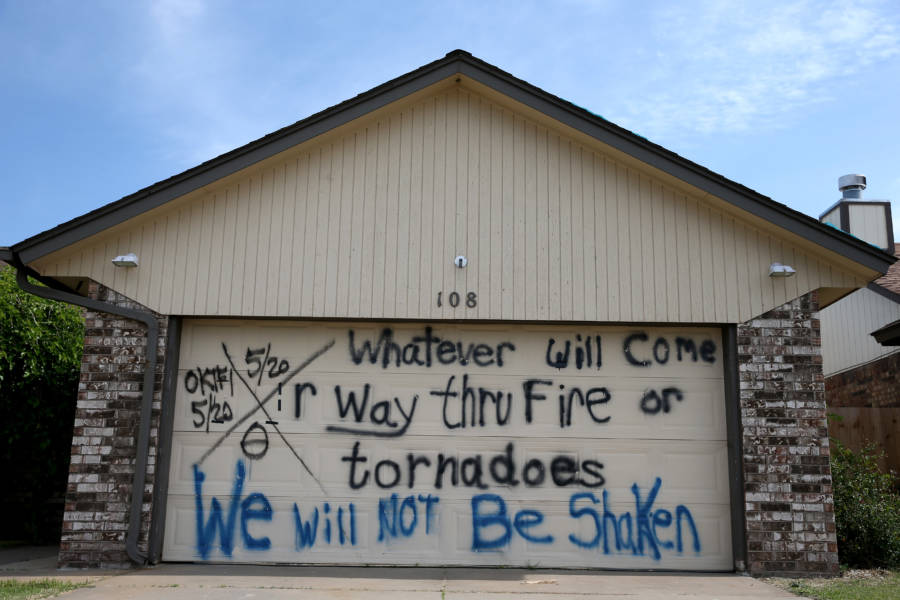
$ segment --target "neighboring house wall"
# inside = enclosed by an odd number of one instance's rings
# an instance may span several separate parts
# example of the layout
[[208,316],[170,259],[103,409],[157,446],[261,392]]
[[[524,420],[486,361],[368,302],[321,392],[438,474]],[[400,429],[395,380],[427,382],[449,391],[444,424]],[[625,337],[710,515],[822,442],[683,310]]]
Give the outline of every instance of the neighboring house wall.
[[900,393],[900,351],[894,353],[853,369],[847,370],[826,379],[826,395],[830,412],[835,418],[830,424],[831,435],[845,445],[856,451],[874,443],[885,456],[878,458],[881,468],[900,473]]
[[880,345],[870,334],[874,331],[900,318],[900,303],[868,289],[862,289],[821,310],[823,371],[826,377],[851,369],[896,352],[900,352],[900,347],[889,347]]
[[900,407],[900,352],[895,348],[892,353],[853,369],[845,370],[826,379],[826,390],[829,406],[833,408],[844,407]]
[[[875,341],[872,332],[900,319],[900,262],[897,262],[871,286],[857,291],[821,311],[823,356],[826,394],[829,410],[835,417],[831,427],[833,437],[855,451],[874,443],[885,456],[878,460],[883,468],[900,471],[900,438],[897,434],[900,421],[900,347],[882,345]],[[900,257],[900,243],[895,248],[895,255]]]

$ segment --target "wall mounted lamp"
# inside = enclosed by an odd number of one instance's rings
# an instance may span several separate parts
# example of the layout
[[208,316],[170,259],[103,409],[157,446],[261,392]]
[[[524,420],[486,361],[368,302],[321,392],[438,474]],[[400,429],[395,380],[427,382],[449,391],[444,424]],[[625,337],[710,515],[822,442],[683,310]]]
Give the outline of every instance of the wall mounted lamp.
[[784,278],[793,276],[796,272],[794,268],[788,265],[785,265],[778,262],[773,262],[769,268],[769,277],[774,278]]
[[130,253],[126,254],[117,256],[111,260],[113,264],[118,267],[138,267],[138,256],[134,253]]

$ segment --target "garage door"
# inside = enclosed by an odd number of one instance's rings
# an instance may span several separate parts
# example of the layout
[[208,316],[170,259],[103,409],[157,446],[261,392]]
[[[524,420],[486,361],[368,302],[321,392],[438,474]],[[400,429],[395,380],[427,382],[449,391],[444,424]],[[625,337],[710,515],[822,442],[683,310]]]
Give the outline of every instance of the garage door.
[[732,565],[721,332],[714,328],[566,327],[514,325],[332,323],[192,320],[183,328],[163,557],[172,561],[422,565],[491,565],[700,570],[730,570]]

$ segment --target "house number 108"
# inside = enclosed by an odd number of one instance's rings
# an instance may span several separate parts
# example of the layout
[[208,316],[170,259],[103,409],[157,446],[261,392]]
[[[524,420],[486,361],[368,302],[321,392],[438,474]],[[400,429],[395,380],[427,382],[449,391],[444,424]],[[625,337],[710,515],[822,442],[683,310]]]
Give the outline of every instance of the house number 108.
[[[447,295],[446,300],[448,305],[455,308],[455,307],[459,306],[462,299],[459,293],[454,290]],[[473,308],[477,306],[477,294],[472,291],[466,293],[464,302],[466,307]],[[437,295],[437,307],[443,307],[442,291],[439,291]]]

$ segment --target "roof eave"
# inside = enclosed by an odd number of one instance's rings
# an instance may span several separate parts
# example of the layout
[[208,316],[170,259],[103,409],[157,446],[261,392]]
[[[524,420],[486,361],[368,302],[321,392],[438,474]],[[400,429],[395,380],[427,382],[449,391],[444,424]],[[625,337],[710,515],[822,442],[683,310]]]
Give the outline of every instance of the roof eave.
[[877,283],[872,282],[867,285],[867,289],[883,297],[896,303],[900,304],[900,294]]
[[577,129],[600,141],[712,195],[720,198],[747,212],[779,226],[879,272],[884,273],[896,259],[889,253],[828,226],[709,170],[654,143],[568,102],[545,92],[506,73],[489,73],[503,82],[500,86],[483,78],[484,70],[472,69],[471,61],[461,68],[461,73],[561,122]]
[[458,72],[456,61],[449,61],[445,58],[434,62],[350,99],[180,173],[67,222],[12,245],[12,249],[27,263],[118,224],[306,141],[415,92],[454,75]]
[[897,320],[871,333],[871,334],[879,344],[886,346],[896,346],[900,345],[900,320]]

